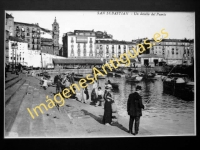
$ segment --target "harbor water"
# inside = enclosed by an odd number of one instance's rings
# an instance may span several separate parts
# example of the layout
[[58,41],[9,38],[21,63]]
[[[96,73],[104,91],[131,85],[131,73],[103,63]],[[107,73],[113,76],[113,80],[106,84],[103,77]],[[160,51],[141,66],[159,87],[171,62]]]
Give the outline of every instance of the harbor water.
[[[143,104],[145,104],[148,100],[148,104],[146,104],[146,108],[143,112],[143,117],[150,118],[159,119],[170,120],[180,122],[188,121],[189,122],[194,122],[194,114],[195,114],[194,110],[195,106],[194,107],[195,101],[191,99],[186,101],[172,95],[164,93],[163,90],[163,83],[160,77],[156,80],[146,80],[138,82],[128,82],[124,77],[118,78],[120,77],[107,77],[104,79],[98,79],[99,85],[104,91],[105,87],[105,83],[109,80],[114,83],[115,82],[119,82],[119,88],[112,91],[113,96],[117,105],[119,115],[128,118],[127,109],[127,102],[129,94],[135,91],[136,86],[139,85],[143,88],[141,93]],[[89,95],[90,94],[91,94],[92,89],[92,85],[88,84]],[[55,74],[51,74],[52,76],[57,75]]]

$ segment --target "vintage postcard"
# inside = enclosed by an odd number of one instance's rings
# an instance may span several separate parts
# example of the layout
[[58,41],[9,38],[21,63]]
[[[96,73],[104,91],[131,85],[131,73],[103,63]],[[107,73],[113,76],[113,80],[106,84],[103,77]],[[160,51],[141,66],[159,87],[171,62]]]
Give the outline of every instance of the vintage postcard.
[[195,12],[190,12],[112,11],[13,11],[5,11],[5,35],[4,46],[5,86],[4,138],[53,138],[130,137],[175,136],[196,136],[196,69],[195,55],[196,51],[195,44]]

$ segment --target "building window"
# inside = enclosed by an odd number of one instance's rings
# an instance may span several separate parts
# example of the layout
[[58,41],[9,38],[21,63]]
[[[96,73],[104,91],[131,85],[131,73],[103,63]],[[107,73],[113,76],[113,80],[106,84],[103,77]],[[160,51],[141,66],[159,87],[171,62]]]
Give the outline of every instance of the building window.
[[172,54],[174,54],[174,48],[172,48]]
[[93,42],[91,37],[90,39],[90,43],[92,43]]
[[72,36],[71,39],[71,43],[75,42],[74,41]]
[[112,53],[114,53],[114,45],[112,45]]

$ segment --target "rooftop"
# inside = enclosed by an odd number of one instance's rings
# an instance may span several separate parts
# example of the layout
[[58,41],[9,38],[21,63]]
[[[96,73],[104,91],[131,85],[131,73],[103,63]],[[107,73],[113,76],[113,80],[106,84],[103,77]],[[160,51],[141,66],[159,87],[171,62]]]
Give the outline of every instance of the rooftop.
[[111,40],[112,41],[108,40],[96,40],[97,45],[98,43],[103,44],[136,44],[134,43],[129,41],[125,41]]
[[31,23],[33,24],[19,22],[14,22],[14,24],[19,24],[33,27],[40,27],[38,26],[40,25],[36,24]]
[[56,64],[103,64],[103,60],[102,62],[101,59],[97,59],[93,58],[95,59],[89,58],[85,59],[87,58],[78,58],[80,59],[74,58],[67,58],[65,59],[53,59],[53,62]]
[[143,55],[139,55],[139,57],[144,58],[163,58],[163,56],[156,55],[154,54],[141,54]]
[[48,33],[52,33],[52,31],[44,28],[40,27],[41,30]]
[[[164,39],[160,42],[189,42],[193,43],[194,41],[194,39]],[[149,41],[152,42],[150,41],[154,41],[154,39],[150,39]],[[141,42],[142,42],[142,41],[141,40]]]
[[10,14],[6,13],[6,18],[15,18]]
[[89,33],[94,32],[94,30],[74,30],[74,33]]
[[18,37],[9,36],[9,40],[12,41],[20,42],[27,43],[29,43],[24,40],[17,38]]

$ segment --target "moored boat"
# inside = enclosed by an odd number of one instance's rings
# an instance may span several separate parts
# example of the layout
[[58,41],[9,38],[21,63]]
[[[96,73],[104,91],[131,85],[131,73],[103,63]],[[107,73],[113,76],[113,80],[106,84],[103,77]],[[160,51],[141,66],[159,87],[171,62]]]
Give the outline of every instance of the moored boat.
[[115,77],[125,77],[125,72],[122,70],[117,70],[115,73]]
[[78,81],[84,77],[82,76],[74,76],[74,80],[77,81]]
[[194,83],[192,82],[188,82],[188,75],[186,74],[174,73],[172,73],[168,75],[167,76],[162,78],[163,84],[163,91],[165,92],[181,98],[185,100],[194,100]]
[[134,81],[138,82],[142,80],[143,78],[143,77],[138,75],[134,75],[130,76],[126,75],[125,77],[127,81]]
[[127,81],[133,81],[138,82],[142,80],[143,78],[143,73],[138,71],[139,70],[131,70],[130,73],[128,73],[125,77]]
[[156,73],[150,72],[144,75],[144,79],[148,79],[153,80],[159,79],[156,77]]
[[112,85],[113,90],[114,89],[118,89],[119,88],[119,84],[121,83],[115,82],[111,82],[109,79],[107,83],[104,84],[106,85],[108,84]]

